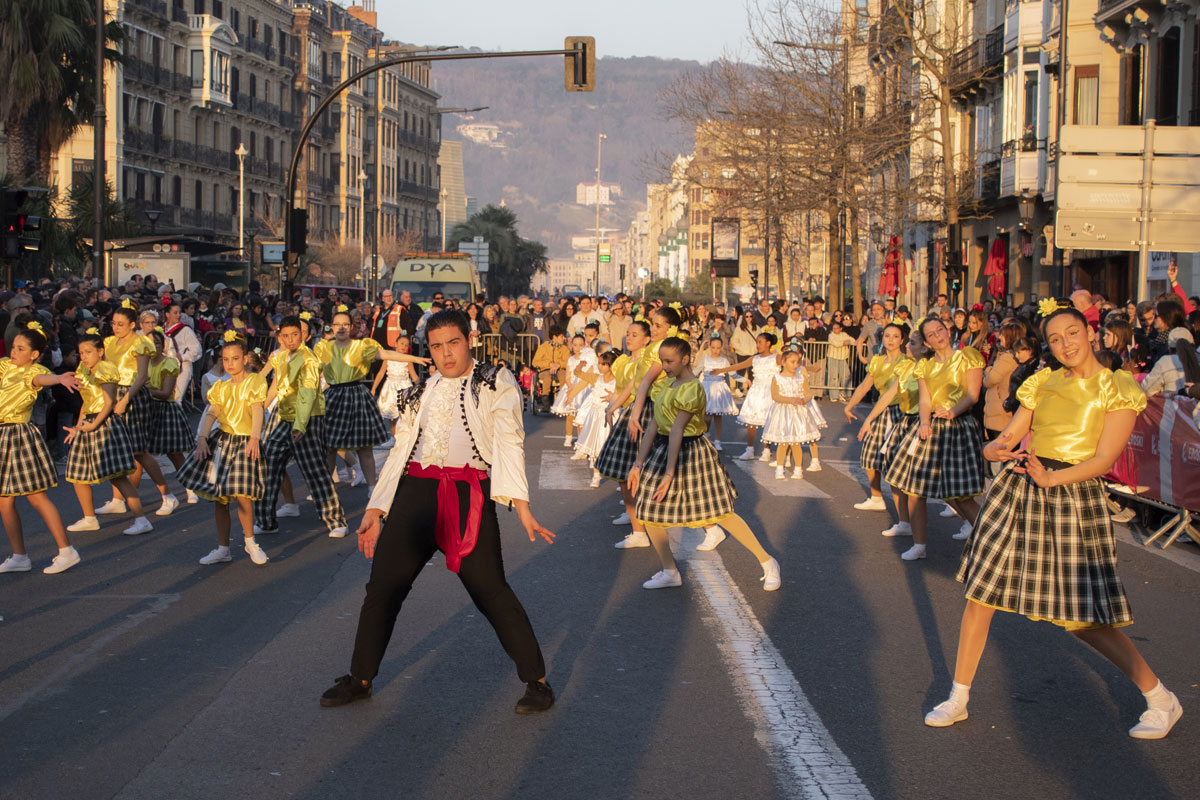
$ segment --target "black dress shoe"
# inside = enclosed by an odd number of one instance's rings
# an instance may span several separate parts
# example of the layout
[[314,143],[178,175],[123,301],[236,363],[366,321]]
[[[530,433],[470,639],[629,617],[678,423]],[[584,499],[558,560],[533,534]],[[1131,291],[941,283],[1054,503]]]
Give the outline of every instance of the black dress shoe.
[[372,693],[372,684],[368,681],[365,685],[359,680],[348,674],[336,679],[334,686],[324,692],[320,700],[320,706],[325,707],[336,707],[346,705],[355,701],[369,698]]
[[549,684],[539,681],[526,683],[526,690],[523,696],[516,705],[515,709],[516,713],[524,715],[540,713],[546,711],[552,707],[555,701],[555,695]]

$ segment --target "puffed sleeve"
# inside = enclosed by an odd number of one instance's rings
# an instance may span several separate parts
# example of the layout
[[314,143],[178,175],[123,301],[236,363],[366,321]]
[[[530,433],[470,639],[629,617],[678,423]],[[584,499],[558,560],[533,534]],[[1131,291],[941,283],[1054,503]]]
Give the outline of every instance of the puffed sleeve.
[[964,347],[959,353],[961,368],[964,375],[966,371],[973,369],[984,369],[986,362],[980,351],[972,347]]
[[25,368],[23,376],[23,382],[26,388],[35,392],[41,388],[34,384],[34,379],[40,376],[51,374],[51,371],[43,365],[34,363]]
[[332,354],[330,340],[324,339],[320,339],[313,348],[313,352],[322,364],[329,364],[332,358]]
[[211,385],[206,395],[206,400],[208,404],[214,407],[223,407],[225,396],[225,389],[230,383],[230,381],[222,380],[218,380]]
[[699,381],[689,381],[679,388],[674,397],[674,403],[678,411],[685,411],[690,413],[695,417],[703,418],[706,411],[706,396]]
[[884,364],[884,357],[880,355],[874,355],[870,360],[867,367],[867,371],[872,377],[876,377]]
[[1021,405],[1031,410],[1036,410],[1038,401],[1038,394],[1042,383],[1052,374],[1053,370],[1047,367],[1040,370],[1025,380],[1019,388],[1016,396]]
[[97,385],[110,384],[115,384],[119,382],[119,371],[114,363],[106,361],[100,361],[94,370],[91,370],[92,378],[93,382]]
[[661,395],[665,391],[669,388],[670,382],[668,381],[658,381],[651,385],[648,394],[648,399],[654,403],[658,403]]
[[261,404],[265,403],[268,391],[267,381],[260,374],[252,374],[245,379],[246,386],[243,395],[244,401],[248,404]]
[[163,375],[173,375],[178,376],[180,371],[180,363],[178,360],[171,358],[167,358],[161,365],[161,371]]
[[1106,370],[1100,386],[1100,398],[1102,406],[1106,411],[1133,410],[1137,413],[1141,413],[1147,405],[1147,399],[1146,395],[1131,374],[1125,370],[1120,370],[1112,372]]
[[131,356],[138,357],[145,355],[153,356],[156,352],[156,347],[153,341],[149,336],[139,335],[136,338],[136,342],[130,350]]
[[372,363],[378,359],[378,355],[381,349],[381,345],[377,341],[372,338],[365,338],[360,340],[361,344],[359,352],[360,363],[356,365],[367,369]]
[[933,359],[927,358],[916,359],[916,363],[912,373],[915,380],[926,380],[928,377],[928,370],[932,360]]

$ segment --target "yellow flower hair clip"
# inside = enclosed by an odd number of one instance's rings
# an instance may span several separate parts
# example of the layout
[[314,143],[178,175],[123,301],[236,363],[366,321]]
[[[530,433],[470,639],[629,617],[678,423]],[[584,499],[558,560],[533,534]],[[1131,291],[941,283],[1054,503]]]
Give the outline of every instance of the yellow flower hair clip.
[[304,311],[299,314],[300,319],[307,322],[307,321],[311,320],[312,316],[311,312]]
[[1048,297],[1040,300],[1038,306],[1038,311],[1039,315],[1045,317],[1061,309],[1070,307],[1069,305],[1061,303],[1057,298]]
[[136,305],[128,298],[122,299],[121,307],[131,310],[136,310]]
[[346,313],[349,311],[348,307],[344,304],[339,304],[335,310],[339,313]]
[[39,322],[35,321],[31,321],[27,323],[27,329],[31,330],[35,330],[39,332],[44,334],[44,330],[42,326]]
[[239,335],[236,331],[232,330],[226,330],[223,337],[225,343],[229,343],[237,341],[239,339]]
[[154,326],[154,330],[165,335],[165,331],[161,325]]
[[97,327],[93,326],[86,329],[86,334],[91,335],[98,336],[100,335],[100,331]]

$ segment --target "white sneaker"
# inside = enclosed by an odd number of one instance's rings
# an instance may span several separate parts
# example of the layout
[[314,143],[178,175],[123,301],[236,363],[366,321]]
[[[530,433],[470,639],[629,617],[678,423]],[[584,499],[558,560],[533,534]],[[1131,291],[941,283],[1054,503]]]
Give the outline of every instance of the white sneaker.
[[853,508],[866,511],[887,511],[886,501],[880,496],[873,495],[868,498],[858,503],[854,504]]
[[584,460],[588,458],[587,454],[581,450],[576,450],[570,458],[569,460],[576,461]]
[[345,538],[349,532],[347,526],[340,526],[331,530],[328,535],[329,538]]
[[741,455],[737,457],[740,460],[749,461],[754,460],[754,447],[747,447],[745,451]]
[[121,532],[127,535],[137,535],[149,532],[153,530],[152,524],[143,516],[135,519],[132,525]]
[[783,480],[786,478],[785,473],[785,468],[781,465],[776,465],[775,478],[778,480]]
[[967,707],[952,699],[948,699],[939,704],[925,716],[924,721],[927,726],[934,727],[949,727],[955,723],[968,719]]
[[821,464],[817,458],[812,459],[808,468],[809,472],[818,472],[822,471]]
[[953,517],[957,515],[957,513],[953,507],[947,504],[945,508],[940,512],[940,516],[948,518]]
[[1136,516],[1136,511],[1132,508],[1124,508],[1119,512],[1110,516],[1111,520],[1118,523],[1126,523],[1132,521]]
[[255,565],[264,565],[269,562],[269,558],[257,542],[252,539],[245,541],[244,546],[245,550]]
[[572,436],[564,436],[563,446],[568,448],[572,446]]
[[682,581],[680,573],[676,570],[662,570],[654,574],[652,578],[643,583],[643,589],[656,589],[678,587],[682,585]]
[[620,525],[626,525],[631,523],[630,517],[627,511],[619,516],[612,520],[611,524],[619,526]]
[[761,579],[764,583],[764,591],[774,591],[780,588],[781,584],[780,567],[777,561],[773,557],[761,563],[764,573]]
[[117,515],[127,513],[127,508],[124,500],[111,499],[95,510],[97,515]]
[[771,449],[769,446],[765,446],[763,452],[759,458],[759,461],[767,462],[773,460]]
[[1132,738],[1150,740],[1163,738],[1167,735],[1182,716],[1182,708],[1176,696],[1168,691],[1172,699],[1172,706],[1168,709],[1147,709],[1141,716],[1138,724],[1128,731]]
[[199,564],[208,565],[231,561],[231,557],[230,548],[226,546],[218,546],[207,555],[199,560]]
[[718,526],[711,526],[705,529],[705,537],[702,543],[697,546],[697,551],[710,551],[715,549],[726,539],[726,533]]
[[21,555],[13,554],[0,564],[0,573],[17,572],[26,572],[31,570],[31,562],[28,555]]
[[44,574],[55,574],[63,572],[79,563],[81,559],[78,553],[74,547],[68,547],[56,555],[49,566],[43,569]]
[[598,474],[594,474],[589,484],[589,488],[599,488],[602,484],[603,477]]
[[922,544],[915,544],[899,556],[906,561],[912,561],[926,558],[926,545]]
[[723,448],[720,440],[714,440],[713,442],[715,451],[722,452]]
[[620,541],[614,544],[614,547],[618,549],[628,549],[646,547],[650,547],[650,542],[646,533],[644,532],[632,532]]
[[78,521],[66,527],[67,531],[91,531],[100,529],[98,521],[95,516],[84,516]]
[[200,500],[199,496],[192,490],[188,489],[186,491],[186,502],[189,504],[197,504]]
[[394,437],[388,437],[390,438],[374,447],[378,450],[389,449],[395,446],[395,441]]
[[285,503],[276,510],[277,517],[300,517],[300,510],[298,504],[291,504]]
[[795,467],[793,471],[792,478],[794,480],[804,480],[804,475],[802,467]]
[[351,488],[365,484],[365,479],[363,471],[360,467],[359,469],[351,469],[351,480],[350,484]]
[[959,540],[965,540],[969,538],[973,529],[969,522],[964,521],[961,526],[958,532],[952,535],[952,539]]
[[169,516],[180,504],[177,498],[172,494],[162,495],[162,503],[159,509],[155,512],[157,516]]
[[912,536],[912,531],[911,524],[906,522],[898,522],[885,530],[881,531],[881,535],[887,537]]

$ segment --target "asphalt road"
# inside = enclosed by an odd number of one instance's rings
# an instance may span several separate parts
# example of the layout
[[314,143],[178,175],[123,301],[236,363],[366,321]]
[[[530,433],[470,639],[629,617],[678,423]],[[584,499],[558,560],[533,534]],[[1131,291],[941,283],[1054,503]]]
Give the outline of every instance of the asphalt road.
[[[237,548],[232,564],[198,566],[215,539],[210,505],[183,506],[148,535],[128,538],[111,517],[99,532],[73,535],[84,562],[58,577],[40,574],[54,548],[35,513],[21,505],[34,572],[0,577],[0,798],[571,798],[1010,797],[1192,797],[1200,795],[1200,761],[1195,757],[1200,706],[1200,551],[1191,545],[1143,548],[1122,528],[1122,575],[1138,621],[1129,633],[1185,707],[1184,719],[1164,742],[1137,742],[1125,734],[1144,706],[1138,690],[1087,647],[1050,625],[999,614],[972,693],[970,720],[945,730],[925,728],[920,717],[948,693],[963,599],[953,575],[961,545],[949,538],[959,522],[934,517],[929,559],[907,564],[897,557],[908,543],[878,536],[888,517],[851,508],[863,495],[854,442],[845,440],[839,413],[825,406],[831,427],[820,447],[825,469],[802,482],[776,481],[767,465],[728,462],[741,494],[738,507],[782,564],[783,589],[764,593],[755,560],[730,538],[712,554],[696,554],[693,531],[679,541],[685,587],[648,593],[639,587],[658,567],[650,549],[617,551],[611,545],[627,531],[609,524],[620,511],[613,487],[587,489],[588,471],[563,448],[560,420],[528,417],[527,453],[534,512],[559,538],[554,545],[528,543],[513,513],[501,511],[510,581],[526,606],[543,646],[558,704],[546,715],[518,718],[511,709],[523,689],[488,626],[438,555],[425,570],[402,613],[372,699],[346,708],[322,710],[316,700],[335,677],[346,672],[368,566],[350,539],[328,539],[307,502],[277,537],[259,537],[272,561],[258,568]],[[69,523],[79,515],[72,491],[65,483],[51,493]],[[367,500],[362,487],[341,491],[354,520]],[[740,452],[736,425],[726,425],[727,457]]]

